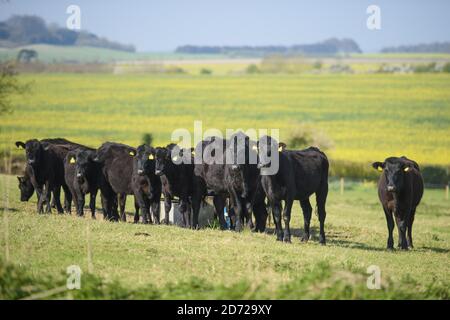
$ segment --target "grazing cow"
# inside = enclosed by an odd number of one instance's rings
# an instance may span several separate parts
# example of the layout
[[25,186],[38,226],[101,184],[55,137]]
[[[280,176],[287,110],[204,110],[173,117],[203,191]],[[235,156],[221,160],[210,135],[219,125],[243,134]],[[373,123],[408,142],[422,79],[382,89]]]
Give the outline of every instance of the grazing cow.
[[[272,165],[271,161],[276,158],[273,153],[277,152],[279,164],[277,173],[271,174],[262,174],[261,180],[263,188],[270,204],[276,228],[277,240],[281,241],[290,242],[291,235],[289,226],[290,222],[292,205],[294,200],[299,200],[303,212],[305,232],[302,241],[308,241],[310,234],[310,222],[312,209],[309,198],[315,192],[319,220],[320,224],[320,233],[319,240],[322,245],[326,243],[324,228],[324,224],[326,216],[325,206],[328,190],[328,173],[329,163],[326,155],[317,148],[313,147],[300,151],[294,150],[284,150],[278,149],[278,144],[275,139],[265,136],[258,141],[259,154],[258,167],[262,170]],[[283,219],[285,224],[284,235],[282,229],[281,220],[282,200],[286,201],[283,213]]]
[[379,180],[378,187],[378,192],[379,198],[386,216],[388,231],[387,249],[393,249],[394,244],[393,237],[394,222],[393,215],[395,218],[399,235],[399,241],[398,246],[405,250],[409,247],[413,248],[412,233],[412,228],[416,209],[420,202],[423,194],[423,179],[418,164],[414,161],[404,157],[389,157],[383,162],[375,162],[371,165],[376,169],[383,172]]
[[25,172],[23,176],[19,176],[17,177],[19,182],[20,196],[20,200],[23,201],[28,201],[32,196],[35,190],[33,183],[34,176],[32,172],[32,168],[31,167],[27,165],[25,169]]
[[95,149],[85,147],[81,147],[68,152],[64,160],[65,178],[66,183],[71,191],[77,212],[77,215],[84,216],[85,195],[89,193],[90,195],[90,201],[89,206],[91,210],[92,218],[95,218],[95,214],[96,196],[101,185],[104,181],[100,165],[99,163],[93,161],[96,155]]
[[[142,213],[142,222],[145,224],[153,222],[150,214],[150,209],[156,224],[160,224],[160,210],[161,188],[161,182],[159,177],[155,173],[155,155],[154,148],[144,144],[138,147],[136,151],[136,155],[134,156],[132,176],[132,187],[135,196],[135,200],[138,204]],[[137,211],[134,220],[135,223],[139,222],[139,215]],[[166,217],[166,223],[168,222]]]
[[[111,142],[105,142],[97,150],[94,161],[100,163],[102,172],[106,183],[102,183],[100,187],[101,188],[103,203],[107,215],[107,219],[117,221],[119,218],[117,211],[117,201],[120,209],[120,217],[122,221],[126,221],[125,207],[126,201],[126,196],[134,194],[132,186],[133,160],[136,153],[136,149],[127,145]],[[135,198],[135,208],[136,212],[135,216],[139,214],[139,206]]]
[[20,142],[16,142],[16,145],[22,147],[26,150],[26,156],[28,165],[31,167],[38,187],[44,186],[42,193],[38,192],[38,212],[42,214],[44,202],[47,202],[46,212],[51,212],[50,196],[53,192],[56,207],[59,213],[64,213],[59,199],[61,186],[63,187],[69,200],[66,201],[71,201],[70,193],[64,180],[64,166],[63,162],[65,156],[70,149],[67,145],[56,145],[46,142],[41,142],[35,139],[26,141],[26,143]]
[[[167,225],[169,222],[169,214],[172,204],[172,200],[175,196],[179,198],[179,208],[183,221],[183,226],[188,228],[192,226],[191,215],[191,198],[193,194],[194,186],[194,167],[192,154],[192,150],[188,149],[180,149],[177,155],[172,155],[172,152],[176,146],[175,144],[170,144],[166,147],[158,147],[154,149],[155,165],[155,174],[159,176],[162,184],[165,203],[165,221]],[[177,163],[177,157],[190,157],[191,159],[190,163],[180,162],[182,163]],[[172,160],[172,156],[174,158],[175,164]]]

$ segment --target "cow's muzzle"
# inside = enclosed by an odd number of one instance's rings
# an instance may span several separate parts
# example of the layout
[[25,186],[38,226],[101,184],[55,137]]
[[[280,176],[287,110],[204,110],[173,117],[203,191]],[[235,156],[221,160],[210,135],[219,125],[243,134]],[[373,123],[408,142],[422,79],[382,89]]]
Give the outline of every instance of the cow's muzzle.
[[387,191],[390,192],[395,192],[396,190],[395,186],[389,185],[387,187]]

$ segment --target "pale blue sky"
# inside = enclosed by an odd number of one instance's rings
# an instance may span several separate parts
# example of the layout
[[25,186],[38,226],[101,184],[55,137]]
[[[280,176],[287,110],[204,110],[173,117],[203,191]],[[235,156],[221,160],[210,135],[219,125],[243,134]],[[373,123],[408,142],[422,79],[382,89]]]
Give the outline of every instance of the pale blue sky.
[[[323,40],[330,37],[349,37],[357,41],[365,52],[375,52],[386,46],[441,41],[450,41],[450,1],[444,0],[341,0],[312,0],[308,1],[294,0],[226,0],[222,1],[208,0],[127,0],[41,0],[37,1],[23,0],[0,0],[0,20],[4,20],[14,14],[34,14],[42,17],[49,22],[55,22],[64,27],[67,18],[66,9],[68,5],[75,4],[81,6],[81,28],[116,41],[135,45],[139,51],[170,51],[183,44],[207,45],[285,45],[311,43]],[[381,9],[381,31],[369,31],[366,27],[366,8],[372,4],[378,5]]]

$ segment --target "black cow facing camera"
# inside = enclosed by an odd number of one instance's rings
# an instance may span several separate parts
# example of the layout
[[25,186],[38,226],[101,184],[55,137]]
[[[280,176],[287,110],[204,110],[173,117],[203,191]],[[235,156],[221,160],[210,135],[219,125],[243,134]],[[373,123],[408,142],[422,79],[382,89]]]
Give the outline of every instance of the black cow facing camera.
[[394,243],[393,239],[394,217],[397,225],[399,235],[398,246],[405,250],[409,247],[413,248],[412,231],[416,208],[420,202],[423,194],[423,179],[420,170],[419,165],[414,161],[403,156],[401,157],[389,157],[383,162],[373,162],[372,167],[382,172],[378,185],[378,192],[379,198],[386,216],[388,231],[387,249],[393,249]]

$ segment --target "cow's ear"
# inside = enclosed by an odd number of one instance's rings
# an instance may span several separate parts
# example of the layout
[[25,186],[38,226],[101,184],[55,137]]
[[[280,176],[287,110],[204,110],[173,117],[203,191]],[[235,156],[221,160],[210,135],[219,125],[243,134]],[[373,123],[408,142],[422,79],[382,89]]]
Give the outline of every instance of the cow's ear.
[[18,181],[21,182],[23,181],[24,177],[22,176],[17,176]]
[[385,163],[383,162],[374,162],[373,164],[372,162],[372,167],[377,170],[379,171],[383,171],[384,167],[385,167]]
[[285,150],[287,146],[285,143],[281,142],[278,144],[278,151],[281,152]]
[[15,144],[17,148],[21,149],[25,149],[25,143],[21,141],[16,141]]

